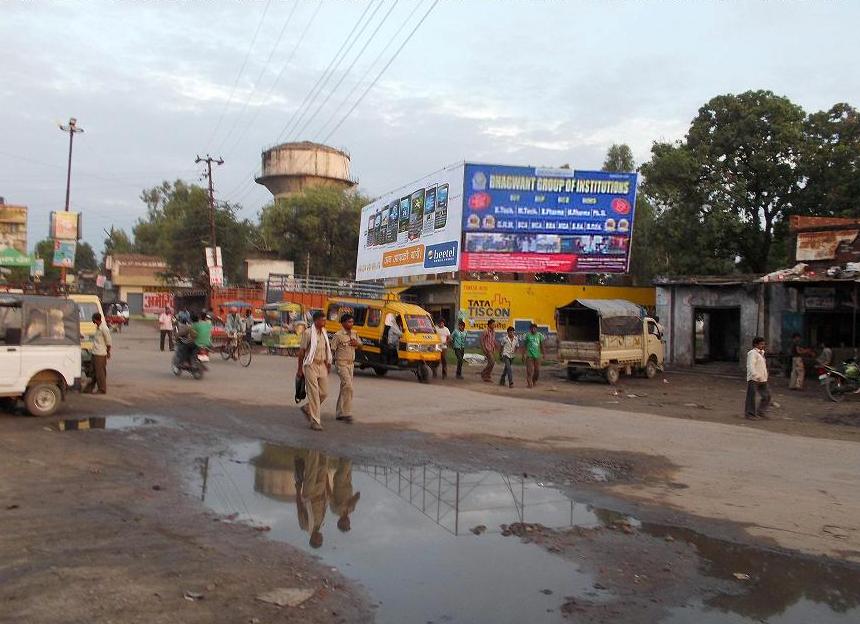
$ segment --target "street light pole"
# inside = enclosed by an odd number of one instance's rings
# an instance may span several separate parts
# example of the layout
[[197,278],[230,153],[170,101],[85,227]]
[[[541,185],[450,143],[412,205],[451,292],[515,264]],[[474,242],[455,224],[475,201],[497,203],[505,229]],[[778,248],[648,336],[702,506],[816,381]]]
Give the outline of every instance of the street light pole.
[[[78,127],[76,118],[72,117],[66,125],[58,124],[61,131],[69,133],[69,149],[67,171],[67,179],[65,199],[65,206],[64,210],[68,213],[70,206],[70,191],[71,169],[73,146],[73,139],[75,134],[84,132],[84,129]],[[61,287],[65,288],[66,282],[66,267],[61,267]]]

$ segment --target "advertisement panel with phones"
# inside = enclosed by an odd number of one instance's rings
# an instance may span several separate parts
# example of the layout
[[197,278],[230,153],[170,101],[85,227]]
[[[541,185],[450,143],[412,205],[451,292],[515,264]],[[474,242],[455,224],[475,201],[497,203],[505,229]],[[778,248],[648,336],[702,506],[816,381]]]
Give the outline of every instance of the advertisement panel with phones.
[[362,209],[356,272],[356,280],[364,280],[451,272],[459,270],[461,252],[464,165],[460,164],[436,172],[413,183],[386,194]]

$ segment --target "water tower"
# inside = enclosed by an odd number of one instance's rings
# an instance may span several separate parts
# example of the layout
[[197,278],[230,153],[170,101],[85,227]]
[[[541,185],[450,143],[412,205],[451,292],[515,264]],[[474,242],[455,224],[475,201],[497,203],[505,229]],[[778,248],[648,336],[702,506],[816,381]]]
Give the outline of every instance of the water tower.
[[288,197],[314,187],[331,187],[339,189],[353,188],[358,182],[350,176],[350,157],[348,153],[322,144],[305,141],[279,144],[262,152],[262,174],[256,178],[256,182],[266,187],[276,199]]

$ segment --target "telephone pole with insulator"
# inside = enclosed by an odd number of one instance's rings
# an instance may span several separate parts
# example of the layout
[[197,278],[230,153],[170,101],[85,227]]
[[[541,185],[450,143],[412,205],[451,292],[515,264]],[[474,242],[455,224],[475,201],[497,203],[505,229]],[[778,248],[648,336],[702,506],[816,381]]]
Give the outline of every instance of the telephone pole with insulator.
[[[70,190],[71,170],[73,147],[73,139],[75,134],[84,132],[83,128],[78,127],[76,118],[72,117],[67,124],[58,124],[61,131],[69,133],[69,150],[68,155],[67,178],[65,201],[65,206],[64,210],[68,213],[70,206]],[[66,267],[61,267],[61,287],[65,289],[66,283]]]

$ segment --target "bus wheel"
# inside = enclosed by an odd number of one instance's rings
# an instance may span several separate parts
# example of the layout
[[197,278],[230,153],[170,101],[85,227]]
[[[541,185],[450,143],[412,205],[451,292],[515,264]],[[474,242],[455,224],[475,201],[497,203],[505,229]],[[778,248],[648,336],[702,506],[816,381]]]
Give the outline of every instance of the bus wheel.
[[375,366],[377,367],[373,367],[374,373],[378,376],[382,377],[386,375],[388,371],[388,369],[383,367]]
[[420,364],[416,371],[416,375],[420,383],[428,383],[431,375],[431,371],[428,365],[424,364]]
[[614,365],[610,365],[605,371],[605,375],[607,382],[611,385],[615,385],[619,381],[620,375],[620,371],[618,367]]

